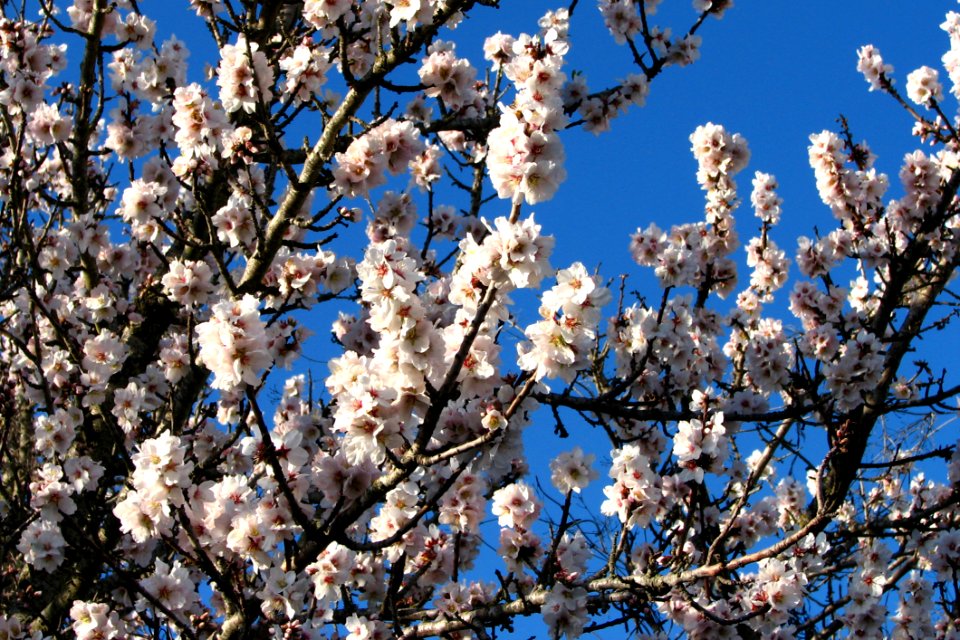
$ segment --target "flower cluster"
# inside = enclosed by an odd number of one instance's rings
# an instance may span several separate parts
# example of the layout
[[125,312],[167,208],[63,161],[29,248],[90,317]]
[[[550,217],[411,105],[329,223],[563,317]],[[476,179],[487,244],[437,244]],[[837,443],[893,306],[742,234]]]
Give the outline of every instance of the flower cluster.
[[558,638],[562,636],[572,639],[581,636],[587,619],[587,591],[581,587],[569,588],[563,585],[556,585],[550,592],[541,608],[543,619],[550,630],[552,637]]
[[661,478],[652,470],[652,460],[635,445],[629,445],[612,452],[612,462],[609,476],[615,480],[614,484],[606,486],[603,491],[606,498],[600,508],[604,515],[617,516],[621,522],[632,528],[643,528],[649,525],[658,511],[663,495],[661,488]]
[[0,22],[0,65],[8,81],[0,93],[0,103],[14,116],[22,116],[31,112],[42,104],[44,94],[49,88],[46,83],[56,74],[65,69],[67,62],[67,44],[47,44],[43,42],[43,30],[39,23],[9,20],[5,16]]
[[327,75],[330,65],[329,60],[330,54],[329,49],[316,45],[312,40],[306,39],[279,60],[279,67],[285,74],[285,81],[283,85],[283,95],[287,98],[292,97],[298,103],[305,103],[320,95],[321,89],[327,82]]
[[571,451],[562,453],[555,458],[550,464],[551,472],[551,480],[554,486],[562,493],[574,492],[578,493],[599,476],[596,470],[591,466],[595,458],[594,454],[584,454],[582,448],[578,446]]
[[632,236],[631,251],[639,265],[654,267],[663,286],[680,286],[684,285],[716,291],[724,295],[733,289],[737,277],[734,262],[728,257],[737,246],[737,236],[734,230],[732,213],[737,205],[736,188],[732,176],[744,167],[750,155],[745,142],[738,134],[730,134],[721,126],[710,123],[697,128],[691,137],[692,149],[699,165],[697,177],[706,194],[706,223],[678,225],[672,228],[670,234],[665,234],[654,224]]
[[[636,305],[628,307],[610,321],[608,332],[610,346],[614,353],[617,375],[631,380],[631,393],[636,397],[662,397],[673,394],[677,397],[681,397],[705,386],[711,375],[725,364],[724,355],[718,342],[720,330],[720,317],[713,311],[696,308],[688,295],[671,298],[662,309]],[[644,371],[635,370],[643,362]]]
[[260,51],[257,43],[248,41],[245,36],[239,35],[236,45],[225,45],[221,50],[221,60],[217,72],[217,84],[220,89],[220,100],[227,114],[241,109],[248,113],[254,112],[259,104],[268,103],[272,97],[271,87],[274,79],[273,71],[264,52]]
[[960,14],[952,11],[947,13],[946,19],[940,26],[949,35],[950,45],[950,49],[942,56],[942,62],[948,73],[951,84],[951,93],[955,96],[960,96]]
[[265,325],[258,313],[259,301],[254,296],[246,295],[239,300],[225,300],[213,305],[210,319],[196,327],[197,339],[200,345],[199,358],[214,374],[213,386],[218,389],[229,390],[241,384],[258,385],[260,372],[273,361],[268,348],[268,339]]
[[570,268],[559,271],[557,275],[557,284],[543,296],[540,312],[544,319],[527,328],[524,333],[530,342],[519,345],[520,357],[518,361],[521,368],[533,372],[534,378],[538,380],[544,377],[558,377],[569,383],[577,372],[588,365],[590,350],[596,337],[596,327],[600,317],[600,310],[611,298],[609,290],[599,284],[599,278],[590,276],[581,263],[574,263]]
[[350,197],[366,195],[374,188],[386,183],[386,172],[395,175],[406,169],[409,163],[415,160],[424,149],[423,143],[412,122],[389,119],[353,140],[346,151],[336,154],[336,165],[334,169],[334,183],[337,190]]
[[681,470],[678,478],[684,481],[690,480],[702,484],[705,470],[717,471],[726,457],[726,429],[723,425],[723,412],[716,412],[706,422],[697,419],[678,422],[678,432],[673,441],[673,453],[676,457]]
[[566,123],[561,92],[565,76],[560,69],[569,47],[567,40],[568,18],[565,11],[555,13],[538,36],[523,35],[512,41],[500,38],[496,46],[489,42],[484,46],[488,56],[516,86],[517,93],[512,105],[504,109],[497,127],[489,134],[487,160],[491,178],[499,197],[533,204],[551,199],[566,175],[563,168],[564,152],[557,131]]
[[185,460],[186,448],[178,436],[167,433],[155,438],[144,441],[132,459],[135,469],[131,479],[133,487],[113,509],[114,514],[120,522],[121,530],[131,536],[137,543],[143,543],[160,533],[170,533],[174,523],[172,507],[182,506],[184,499],[181,490],[191,487],[190,474],[194,467],[193,463]]
[[196,83],[177,88],[174,94],[174,111],[172,117],[172,123],[176,129],[175,140],[183,158],[174,168],[184,173],[196,167],[198,163],[214,168],[219,167],[219,159],[224,149],[224,140],[233,133],[233,129],[223,108],[213,102],[203,88]]
[[[475,86],[476,69],[466,60],[456,58],[454,43],[436,42],[431,45],[427,58],[423,62],[418,72],[421,83],[426,86],[425,95],[429,97],[438,98],[444,106],[454,111],[458,111],[474,103],[478,97]],[[395,8],[390,16],[397,14]]]
[[857,69],[862,73],[869,84],[871,91],[882,89],[884,82],[890,83],[890,77],[894,71],[893,66],[884,62],[878,49],[872,45],[865,45],[858,50],[858,62]]
[[914,102],[919,105],[928,105],[932,102],[939,102],[943,100],[942,86],[939,80],[939,74],[937,70],[926,66],[922,66],[909,74],[907,78],[907,95]]

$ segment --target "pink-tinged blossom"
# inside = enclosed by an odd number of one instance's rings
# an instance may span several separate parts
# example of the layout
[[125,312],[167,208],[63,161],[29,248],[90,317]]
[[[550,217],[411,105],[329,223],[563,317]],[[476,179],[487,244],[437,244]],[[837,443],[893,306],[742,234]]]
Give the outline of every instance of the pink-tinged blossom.
[[307,307],[311,306],[320,286],[326,281],[342,290],[349,281],[349,276],[330,273],[345,267],[350,274],[348,263],[338,260],[332,252],[320,252],[316,254],[297,253],[292,255],[285,249],[278,253],[268,278],[279,285],[280,296],[268,298],[268,306],[276,306],[283,302],[299,301]]
[[810,136],[809,158],[815,174],[818,191],[823,202],[830,206],[835,216],[844,223],[844,231],[856,231],[858,226],[862,227],[862,217],[867,211],[881,207],[881,199],[888,185],[887,176],[872,169],[854,171],[844,166],[846,155],[843,141],[836,134],[826,131]]
[[477,474],[466,472],[458,477],[451,491],[447,492],[442,499],[440,505],[440,523],[449,525],[455,531],[461,531],[475,533],[484,517],[485,513],[487,483]]
[[723,413],[716,413],[706,423],[698,419],[678,422],[678,432],[674,439],[673,453],[677,458],[681,471],[680,476],[681,480],[692,480],[698,483],[703,482],[704,468],[713,466],[718,459],[722,459],[726,454],[726,430],[723,424]]
[[565,637],[571,639],[580,637],[588,617],[587,604],[587,591],[581,587],[570,588],[562,584],[556,584],[550,591],[541,607],[541,614],[553,638]]
[[[937,193],[940,185],[939,168],[935,160],[921,150],[917,150],[904,155],[899,177],[906,193],[901,203],[908,210],[903,214],[910,216],[909,212],[920,211],[935,204],[939,197]],[[910,218],[911,226],[908,231],[912,233],[920,221],[918,214],[911,214],[918,217]]]
[[439,590],[434,602],[435,607],[449,619],[459,619],[463,613],[482,605],[490,603],[493,599],[489,585],[478,582],[452,582],[442,586]]
[[251,247],[256,238],[257,231],[252,211],[252,202],[250,196],[239,191],[235,191],[227,198],[227,203],[223,206],[212,216],[211,220],[216,230],[218,238],[232,247]]
[[841,344],[836,359],[825,365],[824,370],[827,386],[833,396],[838,411],[848,412],[863,403],[863,394],[875,388],[883,371],[884,353],[881,342],[871,333],[861,330],[851,339]]
[[927,66],[923,66],[908,74],[906,88],[908,97],[917,104],[923,106],[927,105],[932,101],[938,102],[943,101],[942,86],[939,80],[939,75],[937,70]]
[[120,213],[126,223],[130,224],[134,236],[141,240],[150,241],[156,240],[160,232],[160,222],[166,221],[167,213],[165,202],[165,197],[167,193],[167,187],[159,182],[138,179],[132,182],[130,186],[124,190],[120,207]]
[[508,570],[518,576],[523,577],[526,570],[540,558],[544,552],[540,538],[530,530],[507,528],[501,528],[499,542],[499,552]]
[[494,515],[498,517],[498,523],[503,527],[518,529],[529,529],[539,516],[542,504],[530,486],[522,482],[516,482],[498,490],[493,494],[492,511]]
[[386,180],[386,172],[395,175],[405,170],[410,162],[426,148],[412,122],[389,119],[351,142],[346,151],[335,155],[336,164],[333,170],[335,188],[349,197],[366,195],[374,188],[383,184]]
[[805,575],[797,572],[787,564],[777,558],[769,558],[761,562],[756,579],[756,591],[752,598],[757,606],[769,605],[774,611],[788,612],[800,606],[804,592],[804,588],[807,580]]
[[481,422],[482,426],[489,431],[497,431],[495,430],[506,428],[508,424],[506,417],[498,410],[494,408],[492,408],[485,412]]
[[283,93],[285,98],[293,97],[297,103],[305,103],[320,95],[321,89],[327,81],[327,72],[330,66],[329,60],[330,52],[327,48],[318,46],[309,40],[305,40],[280,59],[279,66],[286,76],[283,86]]
[[540,235],[541,226],[536,224],[532,216],[522,221],[513,223],[502,217],[497,218],[489,236],[484,240],[483,247],[490,261],[491,283],[500,286],[509,282],[513,287],[520,288],[536,287],[549,272],[551,268],[548,261],[554,247],[554,237]]
[[550,464],[551,472],[551,480],[554,486],[562,493],[574,492],[579,493],[593,480],[598,477],[597,471],[591,466],[595,458],[594,454],[585,454],[578,445],[573,450],[559,454]]
[[135,467],[131,480],[137,490],[144,491],[165,492],[176,505],[183,500],[179,490],[190,488],[190,475],[194,467],[192,462],[185,460],[187,449],[179,437],[169,433],[163,433],[155,438],[144,440],[141,444],[138,452],[131,457]]
[[224,45],[220,51],[221,59],[217,74],[217,84],[220,88],[220,96],[224,109],[229,113],[240,110],[253,114],[259,104],[268,104],[272,97],[271,87],[274,79],[273,70],[264,54],[257,43],[248,42],[244,35],[239,35],[236,45]]
[[[164,605],[167,609],[174,613],[189,608],[198,598],[195,585],[187,568],[183,567],[178,560],[171,565],[161,560],[157,560],[155,564],[155,570],[152,575],[140,581],[140,586],[157,601]],[[148,602],[142,602],[144,607],[148,606]]]
[[563,166],[564,157],[563,148],[556,131],[566,123],[561,94],[565,76],[560,69],[569,46],[565,39],[566,17],[558,12],[550,19],[540,36],[522,35],[512,43],[513,55],[503,67],[504,74],[516,85],[517,93],[513,106],[503,109],[498,126],[488,136],[487,162],[491,178],[499,197],[532,204],[550,199],[566,176]]
[[440,161],[442,157],[442,150],[436,145],[428,144],[423,151],[410,160],[409,167],[412,183],[416,185],[421,191],[427,191],[432,189],[432,185],[442,177],[442,165]]
[[131,382],[125,388],[117,389],[114,393],[114,405],[111,412],[117,419],[117,423],[125,433],[132,434],[140,425],[140,414],[145,408],[146,400],[144,391],[135,382]]
[[960,95],[960,37],[958,37],[958,21],[956,16],[960,15],[955,12],[949,12],[947,21],[943,23],[942,28],[950,33],[950,38],[951,48],[942,56],[941,60],[948,74],[951,84],[951,94],[955,96]]
[[700,48],[702,44],[702,38],[698,35],[688,34],[677,40],[672,42],[668,48],[666,57],[669,63],[681,66],[687,66],[697,61],[700,57]]
[[490,175],[499,197],[514,200],[523,199],[531,205],[551,199],[566,175],[563,165],[564,153],[559,138],[556,134],[540,131],[527,133],[524,126],[511,111],[501,117],[500,126],[490,133],[489,140],[488,162]]
[[226,300],[213,305],[211,319],[197,326],[197,340],[200,347],[199,358],[214,374],[213,386],[218,389],[231,389],[241,384],[257,384],[262,370],[271,364],[271,358],[267,348],[267,337],[264,324],[258,313],[259,302],[254,296],[246,295],[239,300]]
[[390,6],[390,27],[394,27],[398,25],[402,22],[406,23],[408,29],[420,24],[429,24],[432,18],[434,9],[434,0],[386,0]]
[[769,299],[772,293],[781,288],[786,282],[790,263],[783,251],[771,239],[752,238],[747,247],[747,265],[753,269],[750,278],[751,287],[765,300]]
[[[423,63],[418,73],[422,84],[426,86],[425,94],[430,97],[440,98],[449,109],[457,110],[474,101],[475,97],[474,83],[476,71],[467,60],[457,58],[452,43],[435,42],[430,49],[430,53]],[[421,0],[403,0],[407,2],[420,4]],[[397,9],[393,9],[390,13],[392,17]]]
[[[787,383],[790,369],[794,359],[794,350],[783,329],[782,322],[771,318],[761,318],[751,324],[745,344],[740,345],[740,349],[745,355],[744,361],[746,366],[749,382],[755,386],[758,391],[765,395],[773,393]],[[732,357],[733,352],[727,351]]]
[[173,384],[177,383],[188,372],[191,361],[190,351],[187,342],[187,337],[181,333],[177,333],[160,341],[160,363],[163,369],[163,373],[167,381]]
[[746,141],[738,134],[729,134],[723,126],[712,123],[699,126],[690,137],[693,153],[699,164],[697,178],[704,189],[720,181],[722,177],[729,177],[743,169],[748,161],[750,156]]
[[55,522],[44,518],[39,518],[34,520],[23,530],[17,548],[26,563],[39,570],[51,573],[63,563],[66,542],[61,533],[59,525]]
[[656,223],[650,223],[645,230],[638,229],[635,233],[631,235],[630,252],[635,262],[642,266],[654,266],[657,264],[662,246],[665,244],[667,237]]
[[190,161],[204,162],[212,168],[219,166],[218,157],[223,149],[223,140],[233,129],[223,108],[215,104],[198,84],[194,83],[184,87],[178,87],[174,92],[174,112],[172,123],[176,129],[175,140],[185,159],[180,165],[175,165],[174,169],[182,168],[189,169],[194,168]]
[[168,492],[164,489],[146,488],[143,492],[133,491],[128,491],[112,511],[114,515],[120,522],[120,528],[123,533],[129,534],[136,543],[143,543],[155,536],[169,533],[173,523]]
[[31,496],[30,507],[40,513],[41,518],[54,522],[60,522],[64,516],[73,515],[76,511],[77,505],[71,496],[74,492],[74,487],[69,483],[62,482],[63,470],[58,464],[47,463],[33,473],[33,478],[29,485]]
[[900,600],[897,612],[893,619],[894,626],[892,636],[893,640],[911,640],[915,638],[926,638],[935,637],[936,633],[930,613],[933,607],[933,585],[923,578],[921,573],[917,571],[911,571],[900,589]]
[[270,566],[272,561],[270,555],[275,549],[280,539],[280,529],[275,523],[266,519],[265,514],[259,509],[241,512],[231,523],[226,538],[226,544],[227,548],[253,564],[257,568],[262,570]]
[[553,320],[546,320],[533,324],[524,331],[529,341],[518,346],[519,358],[518,363],[522,369],[533,372],[535,379],[550,378],[559,378],[567,382],[571,382],[579,369],[587,366],[590,343],[589,339],[579,344],[568,342],[561,325]]
[[644,74],[628,74],[621,82],[620,96],[627,102],[636,106],[640,107],[644,106],[647,97],[649,93],[649,86],[647,78]]
[[662,496],[660,480],[652,470],[650,458],[635,445],[628,445],[612,452],[612,463],[609,476],[615,480],[614,484],[606,486],[603,491],[606,498],[600,508],[602,514],[610,516],[616,515],[621,522],[632,527],[645,527],[649,524],[656,512]]
[[64,479],[68,482],[72,484],[74,491],[78,493],[96,488],[100,479],[104,476],[104,467],[88,456],[79,456],[81,457],[70,458],[64,461],[63,465]]
[[161,280],[165,290],[172,299],[187,307],[197,307],[204,304],[215,289],[212,270],[205,262],[172,260],[169,266],[169,270]]
[[116,35],[119,41],[135,44],[140,49],[149,49],[153,42],[154,35],[156,31],[156,22],[140,13],[132,12],[127,14],[122,22],[118,23],[116,30]]
[[483,46],[484,58],[491,62],[492,69],[496,70],[500,69],[502,65],[510,61],[513,57],[513,44],[515,40],[513,36],[499,32],[486,38]]
[[34,142],[38,145],[48,145],[67,140],[73,131],[73,121],[68,117],[64,117],[55,105],[44,103],[37,106],[30,114],[27,129]]
[[339,544],[334,542],[321,552],[317,560],[306,567],[305,572],[312,582],[315,597],[323,604],[330,604],[340,602],[342,595],[341,587],[348,582],[351,569],[355,563],[356,553]]
[[74,600],[68,614],[72,620],[71,629],[76,636],[77,640],[109,640],[125,636],[127,631],[126,626],[117,613],[104,603],[86,602]]
[[34,431],[35,442],[34,450],[48,458],[52,458],[54,454],[64,457],[74,442],[77,428],[83,425],[83,415],[77,408],[71,407],[67,409],[56,409],[52,415],[40,415],[35,418]]
[[305,0],[303,8],[304,18],[316,28],[321,29],[336,22],[337,19],[350,11],[353,4],[353,0]]
[[388,640],[393,634],[389,626],[379,620],[362,617],[353,614],[347,618],[344,625],[349,633],[344,640]]
[[600,318],[600,310],[611,298],[609,290],[599,285],[599,276],[590,276],[583,265],[579,262],[557,273],[557,285],[544,294],[540,311],[543,320],[527,328],[525,334],[530,341],[519,346],[520,358],[518,362],[522,369],[532,371],[537,379],[544,377],[558,377],[569,382],[577,372],[587,365],[591,348],[597,336],[596,326]]
[[627,40],[636,37],[640,32],[643,26],[640,16],[633,0],[601,0],[599,6],[605,25],[617,44],[625,44]]
[[894,71],[893,66],[884,62],[878,49],[872,45],[866,45],[857,50],[858,58],[857,70],[861,72],[870,86],[871,91],[883,88],[884,81],[889,81]]
[[774,225],[778,224],[780,219],[782,199],[778,196],[776,190],[780,187],[775,177],[769,174],[757,171],[753,180],[753,190],[751,194],[751,203],[754,208],[756,216],[765,224]]
[[108,378],[119,370],[127,354],[128,349],[117,337],[114,333],[108,330],[103,330],[97,336],[86,341],[83,347],[84,358],[82,363],[85,371],[98,375],[105,379]]
[[565,532],[557,547],[557,558],[559,566],[565,577],[575,580],[586,572],[588,562],[593,556],[593,551],[590,547],[587,539],[579,529],[573,536]]

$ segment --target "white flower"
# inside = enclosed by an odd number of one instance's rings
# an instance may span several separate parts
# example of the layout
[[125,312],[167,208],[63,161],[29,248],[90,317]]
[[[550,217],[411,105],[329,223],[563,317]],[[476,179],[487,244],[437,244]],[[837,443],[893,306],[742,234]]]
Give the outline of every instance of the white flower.
[[260,51],[257,43],[247,41],[245,36],[241,34],[238,38],[236,45],[224,45],[220,52],[221,59],[217,74],[217,83],[220,88],[220,98],[225,110],[229,113],[242,109],[248,113],[253,113],[256,109],[258,102],[268,104],[272,97],[271,86],[274,78],[273,71],[264,53]]
[[106,379],[118,371],[127,353],[127,347],[117,339],[116,335],[108,330],[104,330],[95,337],[86,341],[83,348],[84,355],[83,364],[85,371],[96,374]]
[[493,495],[492,513],[498,517],[498,521],[501,527],[529,529],[539,516],[541,504],[534,494],[533,489],[523,482],[517,482],[497,490]]
[[544,621],[550,629],[552,638],[558,638],[562,636],[571,639],[579,637],[582,633],[584,625],[587,619],[587,591],[581,587],[569,588],[562,584],[556,584],[547,596],[542,606],[541,611]]
[[31,522],[22,533],[17,548],[26,563],[42,571],[53,572],[64,560],[63,550],[66,543],[56,523],[44,518],[39,518]]
[[172,299],[185,306],[196,306],[204,304],[214,289],[212,271],[206,263],[197,261],[188,261],[172,260],[169,266],[169,270],[163,277],[161,281],[165,290]]
[[189,571],[177,561],[171,566],[158,559],[155,564],[155,571],[153,575],[139,582],[144,590],[164,605],[168,609],[174,612],[184,609],[193,603],[197,598],[194,582],[190,579]]
[[560,492],[565,493],[572,491],[578,493],[592,481],[598,477],[598,473],[591,466],[595,458],[594,454],[585,454],[578,445],[572,451],[561,453],[549,464],[552,472],[551,481]]
[[872,45],[867,45],[862,47],[858,51],[858,63],[857,68],[862,73],[869,84],[871,91],[882,88],[882,78],[889,78],[894,71],[892,65],[885,64],[878,49]]
[[355,553],[337,543],[333,542],[321,553],[316,561],[306,567],[305,571],[313,583],[315,597],[323,604],[338,603],[342,598],[341,586],[348,582],[351,570],[355,562]]
[[939,75],[937,70],[926,66],[922,66],[909,74],[907,78],[907,95],[914,102],[919,105],[927,105],[931,100],[940,102],[943,99],[942,86],[939,80]]
[[267,348],[267,338],[264,324],[257,310],[259,303],[256,298],[248,294],[240,300],[226,300],[213,306],[211,319],[197,326],[197,336],[200,346],[199,358],[214,374],[213,386],[218,389],[229,390],[243,383],[254,385],[258,383],[261,370],[271,364],[271,358]]

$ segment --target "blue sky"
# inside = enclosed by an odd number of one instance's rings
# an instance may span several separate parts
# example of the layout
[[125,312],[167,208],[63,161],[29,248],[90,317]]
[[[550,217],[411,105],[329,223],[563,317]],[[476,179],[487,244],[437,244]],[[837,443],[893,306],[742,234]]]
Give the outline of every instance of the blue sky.
[[[773,235],[789,253],[796,235],[811,234],[814,223],[824,228],[833,218],[819,201],[807,157],[808,135],[836,126],[838,114],[846,115],[856,137],[867,140],[878,155],[878,167],[889,174],[896,190],[896,175],[902,154],[914,148],[908,116],[888,97],[872,92],[856,70],[856,49],[866,43],[876,44],[899,74],[899,87],[904,87],[906,73],[923,64],[937,67],[948,38],[938,27],[946,10],[957,6],[947,2],[787,2],[742,0],[721,20],[704,24],[702,59],[688,68],[671,68],[653,83],[647,105],[613,122],[612,134],[598,137],[579,131],[567,137],[568,178],[555,201],[536,208],[557,238],[557,255],[588,261],[602,257],[609,275],[631,268],[625,249],[627,234],[653,220],[660,225],[697,220],[701,216],[703,199],[695,179],[696,164],[690,153],[689,134],[699,125],[711,120],[747,137],[753,155],[749,166],[738,178],[742,198],[748,199],[754,169],[777,175],[784,201],[782,224]],[[581,26],[575,23],[570,67],[586,69],[588,79],[603,77],[608,54],[618,62],[608,65],[621,70],[629,52],[609,42],[597,47],[604,55],[594,55],[590,45],[577,44]],[[574,17],[588,22],[583,30],[594,43],[601,37],[598,12],[585,2]],[[756,225],[747,201],[739,216],[741,238],[745,240]],[[584,235],[584,219],[591,220],[591,234]],[[680,2],[683,15],[689,15],[688,2]]]

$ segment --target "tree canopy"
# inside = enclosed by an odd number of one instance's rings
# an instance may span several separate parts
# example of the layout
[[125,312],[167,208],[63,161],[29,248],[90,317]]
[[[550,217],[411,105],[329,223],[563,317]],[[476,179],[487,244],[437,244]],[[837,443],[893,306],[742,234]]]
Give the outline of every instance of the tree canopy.
[[[890,178],[845,120],[808,138],[812,178],[832,223],[783,243],[778,179],[750,162],[749,141],[720,124],[703,122],[688,137],[705,205],[694,221],[646,220],[622,245],[635,264],[630,273],[606,273],[597,254],[555,265],[551,220],[533,209],[565,193],[567,135],[576,130],[616,136],[616,118],[636,118],[659,78],[698,61],[703,36],[720,38],[732,0],[574,0],[528,25],[510,22],[510,1],[486,0],[189,0],[190,38],[178,39],[153,19],[170,12],[135,0],[3,1],[0,25],[0,638],[259,639],[492,638],[519,635],[661,638],[960,638],[960,454],[948,427],[957,410],[955,271],[960,263],[960,120],[960,13],[947,13],[941,70],[924,66],[900,76],[873,45],[860,48],[857,67],[872,89],[899,106],[917,141]],[[593,87],[567,63],[583,14],[598,9],[614,46],[617,82]],[[481,59],[458,45],[457,26],[478,16],[501,27],[484,40]],[[641,273],[657,285],[652,293],[632,284]],[[595,234],[597,221],[585,215],[582,232]],[[624,178],[602,188],[631,189]],[[631,161],[613,157],[611,173]]]

